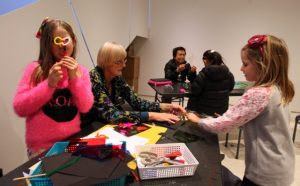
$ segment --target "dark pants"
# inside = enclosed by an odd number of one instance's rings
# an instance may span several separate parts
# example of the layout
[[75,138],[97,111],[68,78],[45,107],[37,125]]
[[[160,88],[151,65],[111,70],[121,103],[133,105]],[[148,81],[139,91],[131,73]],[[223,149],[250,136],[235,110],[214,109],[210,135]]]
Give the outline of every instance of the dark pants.
[[172,102],[172,98],[170,97],[166,97],[162,96],[161,98],[161,102],[164,103],[171,103]]
[[222,174],[223,186],[241,186],[242,181],[241,180],[241,179],[233,174],[229,169],[222,165]]
[[223,186],[260,186],[256,184],[244,176],[243,180],[242,180],[233,174],[230,170],[223,166],[222,167],[222,172]]
[[260,186],[256,184],[244,176],[241,186]]

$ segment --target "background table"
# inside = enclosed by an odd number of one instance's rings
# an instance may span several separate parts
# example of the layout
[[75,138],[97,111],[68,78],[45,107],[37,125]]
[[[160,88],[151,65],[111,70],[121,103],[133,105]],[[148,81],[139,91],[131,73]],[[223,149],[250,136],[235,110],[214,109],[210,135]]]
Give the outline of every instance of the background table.
[[[162,96],[164,96],[166,98],[174,98],[179,99],[180,104],[183,106],[184,104],[184,97],[188,97],[188,96],[190,93],[190,87],[189,83],[185,83],[173,82],[172,84],[162,85],[156,85],[149,83],[148,83],[152,88],[155,92],[155,97],[154,101],[157,102],[163,102],[161,101],[163,100],[159,99],[159,95]],[[184,92],[182,91],[183,89],[184,91]]]
[[[149,83],[148,83],[151,88],[155,91],[155,100],[153,101],[161,102],[161,99],[159,99],[159,95],[162,96],[170,98],[177,98],[182,99],[181,105],[183,106],[184,105],[183,103],[184,97],[189,97],[189,96],[191,93],[190,87],[190,83],[173,82],[172,84],[164,85],[156,85]],[[236,81],[235,84],[234,89],[230,92],[229,96],[242,96],[244,93],[246,89],[250,84],[250,83],[243,81]],[[184,92],[182,91],[183,89],[184,91]]]

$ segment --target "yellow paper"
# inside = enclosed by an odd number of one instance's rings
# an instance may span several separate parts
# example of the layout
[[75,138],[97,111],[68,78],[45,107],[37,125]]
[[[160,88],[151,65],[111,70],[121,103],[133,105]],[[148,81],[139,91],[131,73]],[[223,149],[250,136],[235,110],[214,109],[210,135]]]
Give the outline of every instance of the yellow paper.
[[137,167],[137,163],[136,165],[135,159],[127,163],[127,165],[131,170],[135,170]]
[[137,136],[142,137],[149,139],[148,143],[146,144],[156,144],[156,142],[160,139],[161,135],[159,134],[164,133],[167,131],[167,128],[159,126],[150,125],[148,124],[144,124],[150,127],[149,129],[138,134],[137,135]]

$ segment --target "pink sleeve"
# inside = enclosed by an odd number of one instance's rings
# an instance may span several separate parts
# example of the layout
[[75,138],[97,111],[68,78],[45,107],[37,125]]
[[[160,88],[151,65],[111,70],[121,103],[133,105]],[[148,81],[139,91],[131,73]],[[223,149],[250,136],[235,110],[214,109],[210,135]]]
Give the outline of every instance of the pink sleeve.
[[26,68],[21,80],[20,81],[17,88],[16,94],[13,101],[13,106],[15,111],[19,116],[24,117],[25,117],[39,110],[45,104],[50,100],[55,89],[49,86],[48,87],[48,83],[47,79],[41,82],[36,86],[32,87],[30,83],[31,79],[31,76],[38,64],[39,63],[35,62],[30,64],[29,64]]
[[262,112],[263,112],[265,108],[268,104],[270,100],[272,91],[272,87],[255,87],[248,90],[235,105],[230,107],[223,115],[217,118],[208,118],[200,120],[199,125],[209,131],[217,133],[220,132],[227,132],[233,128],[241,126],[258,116]]
[[81,66],[80,65],[80,69],[82,73],[82,75],[81,77],[77,77],[71,80],[70,83],[70,91],[72,92],[73,100],[74,103],[77,107],[79,111],[79,112],[84,113],[88,112],[92,106],[93,105],[94,99],[91,87],[91,83],[89,74],[88,70]]

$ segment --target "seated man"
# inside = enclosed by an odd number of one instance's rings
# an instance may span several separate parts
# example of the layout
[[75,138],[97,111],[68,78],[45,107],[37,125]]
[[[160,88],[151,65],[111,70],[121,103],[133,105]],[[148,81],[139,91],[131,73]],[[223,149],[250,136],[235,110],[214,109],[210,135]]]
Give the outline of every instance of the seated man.
[[196,76],[196,67],[194,66],[191,67],[190,64],[185,61],[186,52],[185,48],[181,47],[177,47],[173,49],[173,59],[169,60],[165,66],[164,70],[165,74],[165,78],[170,80],[174,82],[185,82],[187,78],[192,83]]
[[[164,70],[165,74],[165,78],[170,80],[174,82],[185,82],[187,78],[190,82],[193,82],[196,76],[196,67],[194,66],[191,67],[191,65],[185,61],[186,51],[184,47],[177,47],[173,49],[173,58],[169,60],[165,66]],[[171,98],[162,97],[162,102],[166,103],[170,103],[172,101]]]

